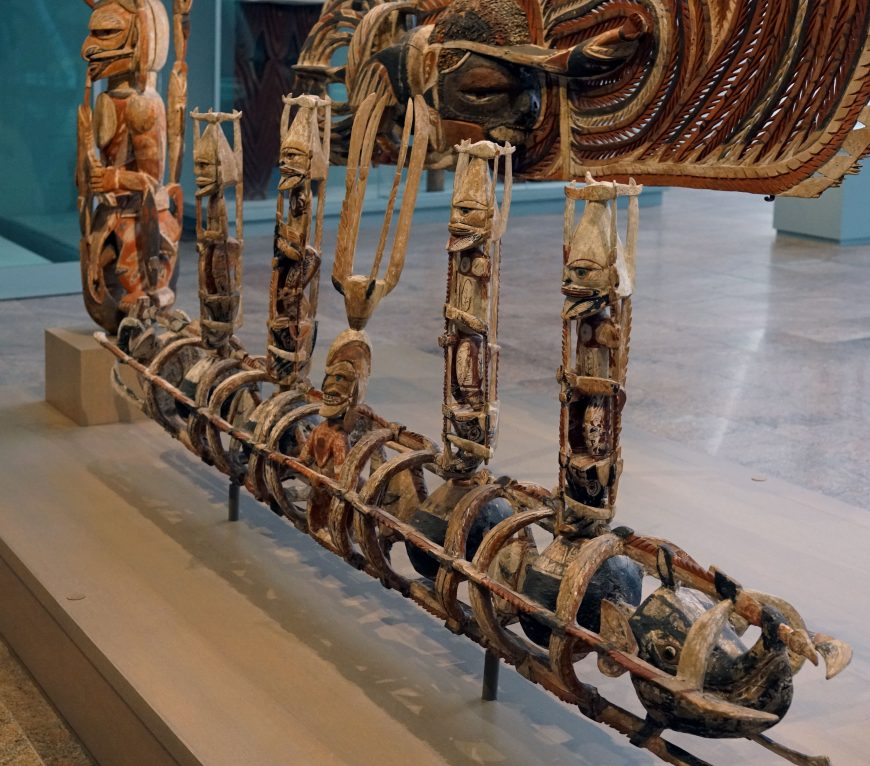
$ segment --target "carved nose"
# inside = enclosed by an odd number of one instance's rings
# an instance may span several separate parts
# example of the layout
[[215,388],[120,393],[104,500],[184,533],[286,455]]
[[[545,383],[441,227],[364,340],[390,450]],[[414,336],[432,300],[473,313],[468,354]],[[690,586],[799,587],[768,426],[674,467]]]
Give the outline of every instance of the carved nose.
[[101,49],[95,45],[89,45],[85,44],[82,48],[81,53],[81,57],[86,60],[88,60]]

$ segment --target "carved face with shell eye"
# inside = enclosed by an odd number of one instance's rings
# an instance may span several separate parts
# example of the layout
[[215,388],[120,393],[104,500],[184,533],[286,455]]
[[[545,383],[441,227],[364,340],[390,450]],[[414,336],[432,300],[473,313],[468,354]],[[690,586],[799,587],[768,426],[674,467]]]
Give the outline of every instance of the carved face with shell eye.
[[454,252],[480,246],[486,242],[491,236],[492,221],[488,205],[473,199],[464,199],[453,204],[448,229],[450,237],[447,249]]
[[287,142],[281,146],[279,161],[280,180],[278,186],[279,191],[290,191],[301,185],[310,174],[311,160],[310,153],[307,148],[301,147],[293,143]]
[[458,169],[455,181],[449,226],[450,237],[447,247],[448,251],[454,252],[482,246],[491,238],[493,229],[492,208],[493,183],[486,157],[471,155],[463,171]]
[[569,256],[563,271],[562,292],[566,299],[563,311],[563,319],[575,318],[600,310],[618,284],[618,276],[615,266],[616,251],[610,240],[611,214],[605,202],[589,201],[584,210],[583,215],[572,236]]
[[540,116],[542,99],[540,78],[536,72],[473,53],[465,55],[457,65],[443,72],[439,84],[439,96],[440,112],[443,119],[456,121],[467,126],[471,124],[479,125],[482,130],[481,138],[522,144]]

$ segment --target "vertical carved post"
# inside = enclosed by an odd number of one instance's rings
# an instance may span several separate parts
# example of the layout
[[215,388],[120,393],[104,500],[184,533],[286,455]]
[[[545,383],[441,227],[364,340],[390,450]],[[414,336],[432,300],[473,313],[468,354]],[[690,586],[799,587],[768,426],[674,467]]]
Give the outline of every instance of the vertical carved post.
[[[228,355],[234,329],[241,323],[240,311],[243,243],[242,178],[243,162],[240,129],[241,112],[225,113],[200,113],[196,110],[190,114],[194,121],[194,161],[197,187],[196,196],[196,228],[199,265],[200,329],[203,346],[222,355]],[[234,235],[230,231],[224,194],[228,187],[235,187],[236,218]],[[221,126],[225,122],[232,122],[234,131],[234,144],[231,148]],[[203,210],[203,199],[207,199],[207,208]],[[199,123],[206,123],[202,130]]]
[[187,45],[190,32],[190,23],[189,19],[193,0],[173,0],[173,38],[175,53],[175,62],[170,73],[167,93],[168,171],[170,184],[179,184],[184,149],[185,118],[187,99]]
[[[612,519],[622,463],[619,441],[628,353],[638,213],[638,196],[643,188],[631,181],[628,185],[596,182],[588,174],[585,187],[566,186],[564,265],[562,291],[565,298],[562,311],[563,327],[562,364],[556,375],[560,385],[560,454],[558,495],[560,503],[557,532],[568,537],[594,535]],[[628,239],[624,248],[617,234],[617,199],[624,196],[629,198]],[[578,199],[586,202],[580,221],[574,227],[574,211]]]
[[[316,466],[323,475],[337,477],[350,451],[372,424],[362,407],[367,383],[371,372],[371,346],[364,328],[380,301],[396,287],[403,270],[416,198],[429,141],[428,111],[421,97],[408,102],[400,153],[378,245],[368,274],[354,272],[357,240],[370,164],[377,131],[386,102],[372,93],[365,101],[354,120],[351,142],[352,150],[346,173],[346,191],[342,206],[332,276],[333,286],[343,295],[349,328],[338,335],[328,351],[319,414],[324,420],[316,426],[301,450],[299,461]],[[331,495],[322,488],[312,487],[307,510],[307,527],[315,538],[333,549],[338,545],[326,528]],[[406,158],[408,163],[404,192],[384,277],[380,274]]]
[[[316,316],[321,258],[320,252],[328,166],[330,119],[330,101],[304,95],[296,98],[283,97],[284,109],[281,122],[280,171],[268,322],[267,367],[272,380],[284,391],[294,387],[309,389],[308,377],[316,335]],[[319,183],[316,218],[312,201],[312,181]],[[314,248],[308,244],[314,224]],[[294,105],[297,109],[291,124],[290,111]]]
[[[186,19],[192,0],[177,0],[175,9],[176,59],[169,88],[170,108],[168,132],[165,104],[156,89],[157,75],[167,60],[170,24],[161,0],[86,0],[93,9],[81,55],[88,63],[83,102],[78,109],[78,144],[76,181],[78,189],[81,232],[80,253],[84,303],[91,317],[107,331],[115,333],[122,319],[136,307],[150,306],[159,311],[174,304],[174,279],[181,228],[182,206],[181,188],[177,183],[182,151],[185,92]],[[92,82],[106,80],[106,88],[91,107]],[[170,151],[170,183],[164,186],[167,134]]]
[[[458,148],[459,154],[455,178],[447,249],[449,254],[447,297],[444,309],[445,331],[440,340],[445,356],[444,380],[442,469],[447,476],[468,477],[492,457],[496,437],[498,418],[498,347],[497,340],[501,238],[506,227],[511,193],[511,158],[514,148],[485,141],[474,143],[465,140]],[[499,161],[504,160],[504,192],[501,208],[497,204],[495,190]]]

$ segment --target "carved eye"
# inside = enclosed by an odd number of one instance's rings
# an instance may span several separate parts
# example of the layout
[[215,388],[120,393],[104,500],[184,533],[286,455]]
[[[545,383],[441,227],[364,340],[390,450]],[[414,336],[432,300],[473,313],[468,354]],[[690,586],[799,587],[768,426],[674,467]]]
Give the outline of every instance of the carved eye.
[[662,650],[662,655],[665,660],[672,662],[676,659],[677,655],[677,650],[674,646],[670,645],[666,645]]
[[342,382],[345,380],[344,376],[340,375],[336,375],[334,379],[335,379],[336,382]]

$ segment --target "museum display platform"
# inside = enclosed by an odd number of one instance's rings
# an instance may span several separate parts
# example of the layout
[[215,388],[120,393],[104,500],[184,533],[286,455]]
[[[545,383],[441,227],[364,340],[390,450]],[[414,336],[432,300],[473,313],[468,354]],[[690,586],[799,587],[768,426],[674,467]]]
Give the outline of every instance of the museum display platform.
[[[101,765],[130,764],[447,764],[653,764],[657,760],[504,668],[498,702],[480,702],[483,653],[479,646],[451,633],[409,602],[349,567],[242,493],[241,521],[226,521],[226,481],[149,422],[80,428],[35,396],[0,387],[0,488],[0,630]],[[870,522],[865,511],[812,493],[628,429],[623,444],[626,461],[617,520],[647,534],[667,536],[705,564],[716,564],[748,587],[779,594],[794,604],[813,628],[846,639],[856,652],[852,665],[840,677],[825,683],[822,669],[807,668],[797,677],[795,703],[785,721],[770,732],[774,739],[812,754],[827,753],[838,766],[865,763],[870,710],[866,583],[870,574]],[[439,432],[436,394],[441,358],[394,344],[378,343],[375,367],[368,400],[379,412],[433,435]],[[538,401],[507,384],[502,390],[502,426],[494,470],[549,485],[555,481],[557,404]],[[669,733],[667,737],[715,764],[770,764],[783,762],[750,742],[710,741]],[[584,679],[639,713],[626,678],[606,680],[588,659]]]

